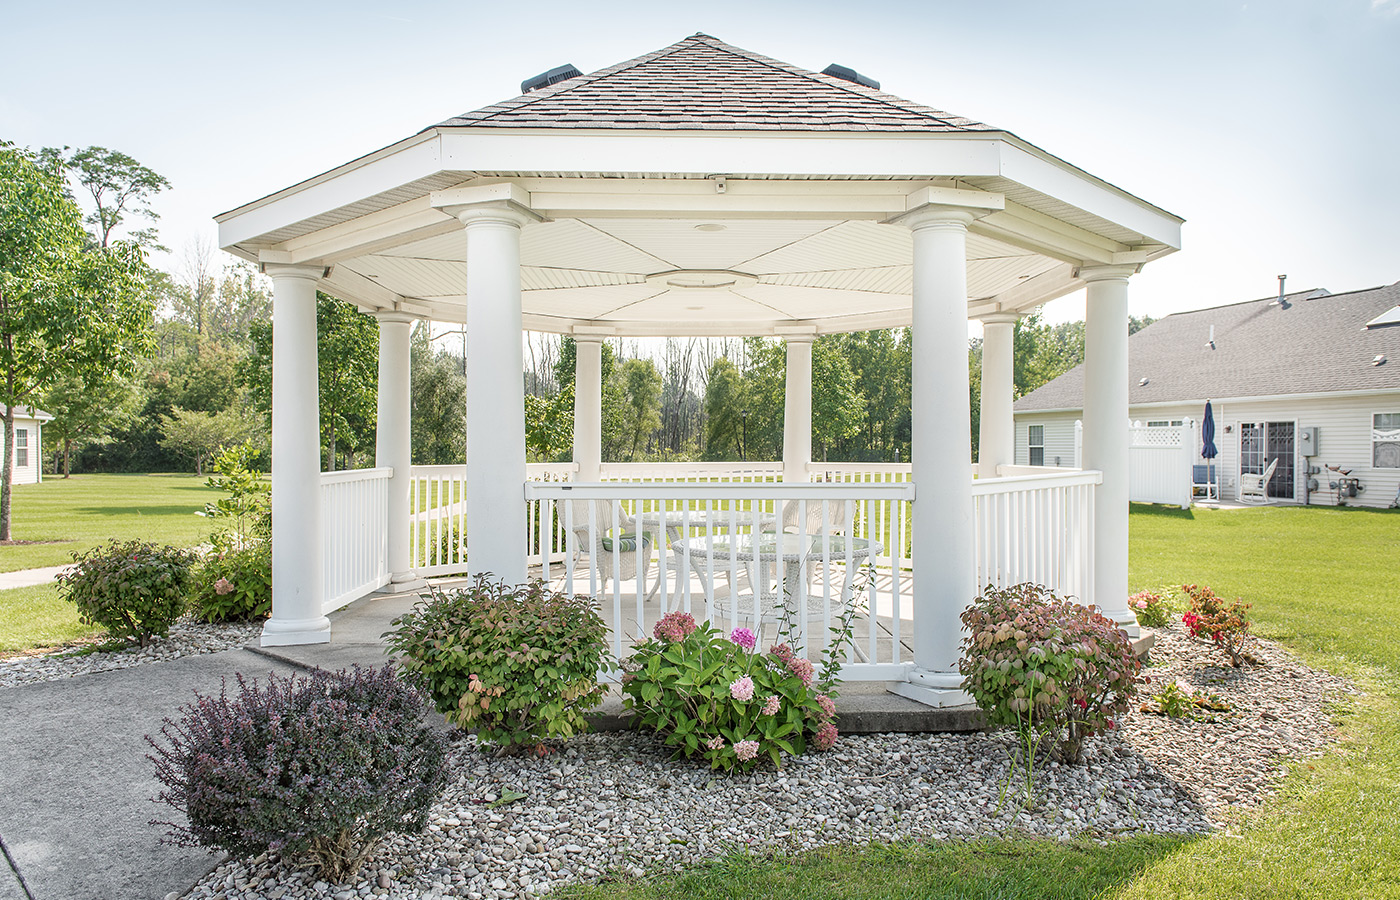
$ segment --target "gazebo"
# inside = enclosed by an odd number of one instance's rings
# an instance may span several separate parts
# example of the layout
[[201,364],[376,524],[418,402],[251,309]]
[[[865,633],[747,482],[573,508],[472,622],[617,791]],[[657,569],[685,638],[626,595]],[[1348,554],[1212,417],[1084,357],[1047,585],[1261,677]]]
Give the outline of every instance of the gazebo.
[[[1178,250],[1182,220],[1000,129],[883,93],[872,79],[837,65],[814,73],[696,34],[666,48],[587,75],[565,65],[525,82],[521,96],[458,117],[217,217],[223,249],[260,265],[273,282],[273,608],[264,645],[328,641],[328,611],[371,591],[415,590],[425,569],[409,427],[409,327],[416,318],[466,324],[468,452],[456,485],[469,529],[460,570],[525,581],[532,555],[544,565],[574,557],[537,546],[541,503],[550,522],[632,498],[672,496],[684,505],[759,491],[774,504],[890,503],[896,512],[862,519],[895,533],[884,541],[896,597],[878,649],[876,611],[870,611],[870,647],[881,653],[851,672],[934,706],[965,702],[957,669],[960,614],[985,581],[1041,580],[1095,604],[1135,633],[1127,598],[1127,282],[1145,263]],[[602,478],[600,342],[611,336],[762,335],[785,339],[787,356],[784,458],[767,479],[711,488]],[[913,325],[912,465],[899,484],[817,484],[811,459],[811,349],[818,334]],[[1020,315],[1079,288],[1088,288],[1082,471],[1013,467],[1012,328]],[[340,474],[319,471],[315,290],[348,300],[380,320],[377,468]],[[524,456],[522,329],[573,335],[578,346],[574,459],[564,483],[531,481]],[[980,459],[974,472],[970,458],[966,324],[971,316],[984,326]]]

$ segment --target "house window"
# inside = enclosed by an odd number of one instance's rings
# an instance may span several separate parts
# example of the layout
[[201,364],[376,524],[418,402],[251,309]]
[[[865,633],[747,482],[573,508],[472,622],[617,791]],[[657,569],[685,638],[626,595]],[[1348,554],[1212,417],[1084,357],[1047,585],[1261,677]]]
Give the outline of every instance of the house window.
[[1400,413],[1378,413],[1373,415],[1372,443],[1373,447],[1373,468],[1400,468]]
[[1147,427],[1178,427],[1183,424],[1183,420],[1176,419],[1178,420],[1155,420],[1147,422]]
[[15,467],[28,467],[28,436],[27,429],[21,428],[15,430]]
[[1029,465],[1034,466],[1044,466],[1044,425],[1029,425],[1028,431]]

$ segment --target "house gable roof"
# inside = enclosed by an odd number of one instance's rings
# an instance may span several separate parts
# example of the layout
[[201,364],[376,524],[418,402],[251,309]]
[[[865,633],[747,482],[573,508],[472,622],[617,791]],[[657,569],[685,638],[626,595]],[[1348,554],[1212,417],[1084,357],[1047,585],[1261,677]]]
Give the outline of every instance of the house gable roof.
[[[1169,315],[1129,338],[1129,405],[1292,394],[1400,389],[1400,324],[1366,327],[1366,323],[1400,303],[1399,284],[1339,294],[1318,290],[1286,294],[1287,306],[1278,304],[1277,297]],[[1082,409],[1085,373],[1082,364],[1016,401],[1015,412]],[[1377,355],[1388,361],[1374,366]],[[1210,345],[1213,325],[1214,347]]]
[[446,120],[435,127],[584,128],[686,130],[760,130],[855,132],[985,132],[999,129],[959,116],[940,111],[855,83],[802,69],[728,44],[706,34],[696,34],[661,50]]

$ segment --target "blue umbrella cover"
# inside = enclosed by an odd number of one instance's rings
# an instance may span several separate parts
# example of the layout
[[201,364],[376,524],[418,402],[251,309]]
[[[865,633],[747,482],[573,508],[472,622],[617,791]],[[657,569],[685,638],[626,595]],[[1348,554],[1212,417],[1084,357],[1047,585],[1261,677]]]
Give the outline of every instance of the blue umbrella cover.
[[1203,415],[1201,428],[1202,442],[1202,458],[1207,459],[1214,459],[1218,454],[1218,450],[1214,441],[1215,427],[1212,405],[1208,399]]

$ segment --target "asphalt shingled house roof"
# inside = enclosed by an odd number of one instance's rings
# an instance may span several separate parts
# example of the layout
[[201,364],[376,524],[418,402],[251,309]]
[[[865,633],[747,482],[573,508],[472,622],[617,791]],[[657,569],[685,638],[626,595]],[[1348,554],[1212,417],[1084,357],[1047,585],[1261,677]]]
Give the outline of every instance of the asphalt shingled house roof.
[[696,34],[661,50],[446,120],[435,127],[473,126],[619,129],[874,132],[997,132],[1001,129],[915,103],[862,85],[796,67],[731,45],[704,34]]
[[[1288,294],[1286,307],[1275,297],[1170,315],[1137,332],[1129,340],[1129,405],[1346,391],[1400,390],[1400,324],[1366,325],[1400,305],[1400,283],[1387,286],[1339,294],[1316,290]],[[1078,410],[1083,406],[1084,371],[1082,364],[1014,402],[1015,412]]]

